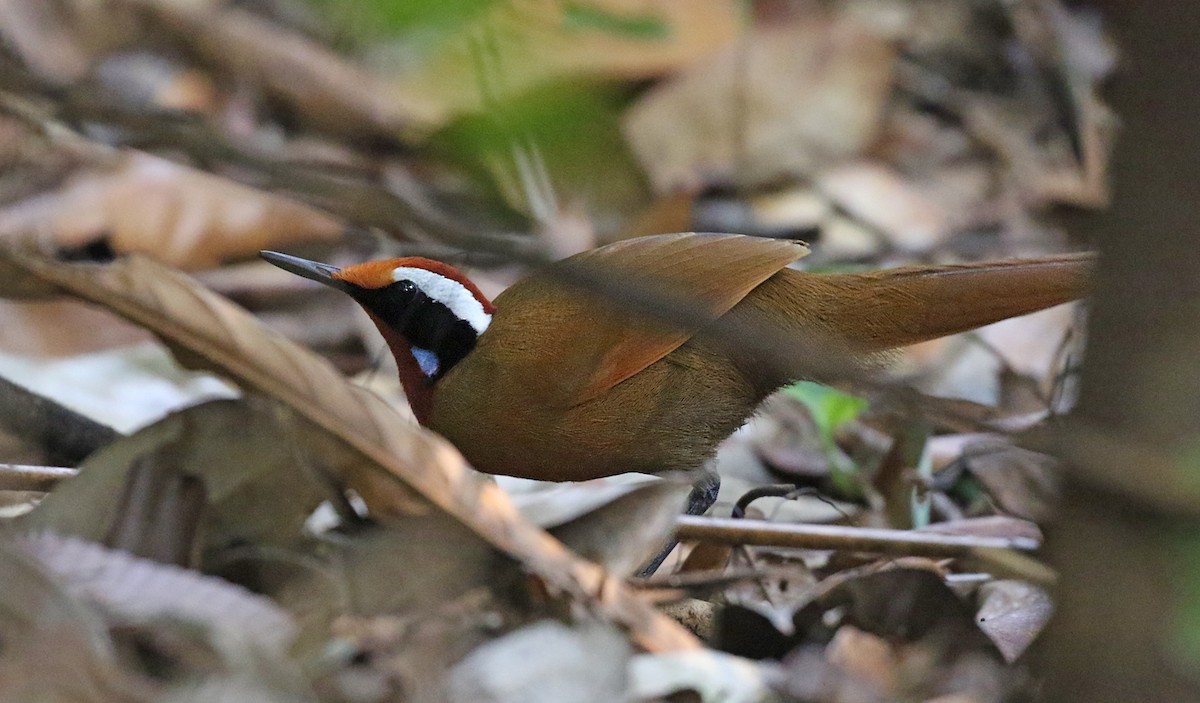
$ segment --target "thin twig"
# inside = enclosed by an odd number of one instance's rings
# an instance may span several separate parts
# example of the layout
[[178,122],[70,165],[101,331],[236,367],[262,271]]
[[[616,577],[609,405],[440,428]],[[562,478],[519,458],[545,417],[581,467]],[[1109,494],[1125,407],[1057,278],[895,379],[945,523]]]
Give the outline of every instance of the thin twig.
[[72,477],[78,473],[76,469],[64,467],[22,465],[17,464],[0,464],[0,491],[28,491],[49,492],[63,479]]
[[980,552],[999,550],[1033,551],[1041,547],[1038,541],[1025,538],[1003,538],[940,534],[915,531],[804,524],[783,524],[757,520],[681,516],[677,522],[677,538],[740,545],[752,545],[810,549],[852,551],[943,558],[978,557]]

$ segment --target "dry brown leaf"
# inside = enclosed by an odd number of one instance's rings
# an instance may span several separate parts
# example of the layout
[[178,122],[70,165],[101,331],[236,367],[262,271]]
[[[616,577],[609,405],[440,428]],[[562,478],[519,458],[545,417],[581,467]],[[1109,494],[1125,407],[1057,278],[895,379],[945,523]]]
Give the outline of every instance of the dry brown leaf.
[[809,175],[825,165],[861,153],[878,133],[890,87],[895,50],[887,40],[853,16],[832,16],[815,9],[793,25],[760,29],[713,60],[694,65],[678,77],[649,92],[627,112],[624,128],[628,141],[658,192],[694,189],[714,179],[731,180],[747,185],[775,179],[782,175]]
[[117,253],[143,252],[172,265],[192,269],[213,266],[229,258],[250,256],[261,249],[299,241],[335,239],[342,231],[339,222],[312,208],[156,157],[129,151],[116,159],[111,169],[83,171],[57,191],[32,198],[0,210],[0,237],[36,232],[62,249],[81,249],[102,238]]
[[37,358],[66,357],[152,341],[154,337],[143,330],[120,319],[105,311],[70,300],[20,301],[0,300],[0,328],[5,332],[0,338],[0,352]]
[[1034,641],[1048,622],[1054,610],[1053,602],[1046,591],[1034,585],[1022,581],[1010,580],[1001,580],[986,584],[980,588],[980,607],[976,614],[978,626],[994,643],[1009,664],[1016,661]]
[[[301,540],[301,526],[319,503],[329,497],[328,487],[317,472],[329,463],[322,457],[311,460],[319,466],[306,466],[310,453],[296,450],[297,426],[274,411],[273,404],[257,397],[240,400],[218,400],[182,410],[92,453],[80,467],[80,474],[56,487],[32,512],[21,518],[20,526],[27,530],[46,530],[102,542],[120,516],[119,502],[131,468],[139,459],[153,457],[174,470],[203,480],[208,503],[204,532],[206,545],[220,549],[232,543],[292,547]],[[280,486],[287,486],[286,500],[279,498]]]
[[1001,442],[985,441],[965,447],[963,458],[965,467],[981,484],[1000,510],[1012,515],[1032,521],[1048,521],[1056,516],[1059,501],[1061,480],[1058,470],[1058,462],[1052,457]]
[[56,263],[4,248],[0,258],[20,268],[30,277],[55,285],[64,292],[105,307],[155,332],[192,362],[215,369],[247,388],[271,397],[315,426],[308,439],[323,437],[347,445],[365,460],[339,466],[342,481],[359,493],[375,517],[384,520],[411,513],[414,508],[410,489],[452,516],[489,543],[522,562],[554,592],[562,592],[625,626],[638,644],[649,650],[687,649],[700,644],[675,623],[665,618],[599,567],[574,556],[558,542],[523,518],[498,486],[480,479],[452,446],[430,431],[404,423],[381,398],[348,382],[328,362],[261,327],[252,316],[183,275],[136,255],[108,265],[75,265]]

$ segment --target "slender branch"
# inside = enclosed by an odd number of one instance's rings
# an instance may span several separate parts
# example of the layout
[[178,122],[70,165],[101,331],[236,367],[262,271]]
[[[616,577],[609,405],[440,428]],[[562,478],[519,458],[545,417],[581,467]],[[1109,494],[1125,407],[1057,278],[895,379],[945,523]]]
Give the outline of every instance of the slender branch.
[[77,470],[72,468],[47,466],[36,466],[12,464],[0,464],[0,491],[29,491],[48,492],[54,488],[60,480],[77,475]]
[[680,516],[677,522],[677,538],[730,544],[881,553],[940,558],[978,557],[981,552],[1000,550],[1034,551],[1040,547],[1039,541],[1023,538],[1004,538],[952,535],[903,530],[864,528],[831,525],[783,524],[757,520]]

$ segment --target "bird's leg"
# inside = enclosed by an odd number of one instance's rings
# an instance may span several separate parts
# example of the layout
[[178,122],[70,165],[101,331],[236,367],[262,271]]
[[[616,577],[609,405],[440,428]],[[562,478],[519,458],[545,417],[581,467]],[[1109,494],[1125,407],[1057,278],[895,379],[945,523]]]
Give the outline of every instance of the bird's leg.
[[719,474],[710,469],[705,469],[693,485],[687,499],[685,514],[695,516],[704,515],[717,499],[721,483]]
[[[720,475],[710,469],[704,469],[700,478],[694,482],[687,498],[684,514],[695,516],[703,515],[717,501],[720,485]],[[663,549],[643,566],[638,572],[638,577],[648,577],[654,573],[670,553],[678,544],[678,540],[672,539]]]

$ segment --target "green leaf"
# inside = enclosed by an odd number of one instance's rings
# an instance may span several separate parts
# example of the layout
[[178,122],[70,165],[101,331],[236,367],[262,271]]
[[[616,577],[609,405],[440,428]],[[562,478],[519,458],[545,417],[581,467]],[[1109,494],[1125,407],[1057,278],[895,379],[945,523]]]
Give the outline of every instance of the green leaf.
[[641,39],[667,39],[671,33],[669,25],[660,18],[650,14],[620,15],[588,3],[580,2],[570,2],[564,6],[564,28],[569,30],[590,29]]
[[831,387],[812,382],[802,381],[787,387],[784,392],[803,403],[812,415],[824,440],[832,444],[834,435],[839,428],[858,417],[868,405],[868,400],[841,392]]
[[474,20],[495,5],[498,0],[307,0],[311,5],[317,8],[328,22],[360,40],[368,41],[413,32],[449,32]]
[[1170,649],[1174,658],[1189,670],[1194,670],[1200,663],[1200,536],[1193,533],[1179,537],[1176,546],[1178,552],[1176,573],[1178,600],[1172,619],[1172,625],[1174,632],[1175,646]]
[[786,394],[800,401],[809,411],[817,425],[824,451],[829,460],[831,479],[839,491],[848,496],[859,495],[861,490],[855,475],[858,469],[854,461],[839,448],[834,440],[835,432],[845,424],[855,419],[868,405],[868,401],[821,384],[803,381],[784,388]]

